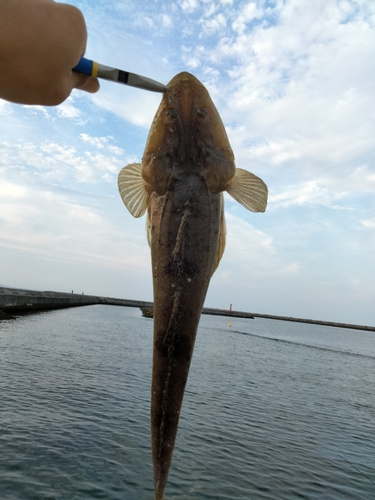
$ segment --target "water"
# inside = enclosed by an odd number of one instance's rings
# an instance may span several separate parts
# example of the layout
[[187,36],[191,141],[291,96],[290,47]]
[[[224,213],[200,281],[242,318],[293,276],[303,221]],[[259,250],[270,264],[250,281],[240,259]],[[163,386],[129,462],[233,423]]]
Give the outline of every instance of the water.
[[[203,316],[197,338],[166,495],[166,499],[214,500],[369,499],[375,498],[375,333],[261,319],[250,320],[230,319],[233,327],[228,327],[228,318]],[[153,494],[149,425],[149,403],[152,336],[152,321],[142,318],[138,309],[105,306],[92,306],[27,316],[0,323],[0,500],[86,499],[152,500]]]

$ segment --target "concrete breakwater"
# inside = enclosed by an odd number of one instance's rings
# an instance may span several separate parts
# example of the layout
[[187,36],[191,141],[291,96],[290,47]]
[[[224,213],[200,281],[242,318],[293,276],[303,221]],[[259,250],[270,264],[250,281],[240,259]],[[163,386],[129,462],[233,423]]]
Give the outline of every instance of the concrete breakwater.
[[[146,307],[152,309],[154,304],[151,302],[87,295],[81,294],[47,291],[35,291],[0,287],[0,311],[10,314],[24,313],[41,310],[49,310],[99,304],[142,308]],[[254,316],[250,313],[237,311],[229,311],[220,309],[204,308],[203,314],[248,318],[252,320]]]
[[[99,304],[141,308],[146,307],[153,308],[153,302],[113,298],[80,294],[49,291],[35,291],[0,287],[0,319],[9,317],[9,315],[36,311],[49,310]],[[204,314],[225,316],[250,319],[257,318],[314,324],[318,325],[363,330],[375,332],[375,327],[369,326],[315,320],[272,315],[238,311],[233,311],[211,308],[204,308],[202,312]]]
[[152,306],[150,302],[121,299],[111,298],[74,293],[73,291],[69,293],[49,291],[37,291],[17,289],[0,287],[0,312],[11,314],[24,313],[36,311],[57,309],[75,307],[99,304],[114,305],[133,307]]

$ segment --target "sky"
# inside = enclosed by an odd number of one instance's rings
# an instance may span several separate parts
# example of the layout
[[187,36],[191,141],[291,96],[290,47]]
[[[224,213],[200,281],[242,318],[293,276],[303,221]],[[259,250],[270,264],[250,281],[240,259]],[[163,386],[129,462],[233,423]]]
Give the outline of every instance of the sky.
[[[249,170],[264,180],[270,190],[267,211],[259,215],[250,212],[226,195],[227,246],[219,267],[211,280],[205,306],[260,313],[375,326],[375,2],[371,0],[165,0],[71,0],[85,15],[89,35],[86,56],[99,62],[149,77],[166,84],[180,71],[190,71],[206,86],[224,122],[238,167]],[[144,219],[134,219],[123,204],[117,190],[117,174],[124,165],[141,160],[150,126],[162,95],[102,81],[100,92],[92,96],[77,90],[59,107],[23,106],[0,101],[0,286],[80,293],[152,301],[151,264]]]

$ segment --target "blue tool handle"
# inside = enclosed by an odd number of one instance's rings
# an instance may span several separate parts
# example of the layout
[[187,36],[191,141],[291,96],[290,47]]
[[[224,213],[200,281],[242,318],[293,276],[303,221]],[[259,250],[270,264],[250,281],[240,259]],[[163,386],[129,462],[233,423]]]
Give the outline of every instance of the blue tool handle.
[[73,69],[73,71],[76,71],[87,75],[92,76],[93,73],[93,69],[94,61],[82,57],[79,62]]

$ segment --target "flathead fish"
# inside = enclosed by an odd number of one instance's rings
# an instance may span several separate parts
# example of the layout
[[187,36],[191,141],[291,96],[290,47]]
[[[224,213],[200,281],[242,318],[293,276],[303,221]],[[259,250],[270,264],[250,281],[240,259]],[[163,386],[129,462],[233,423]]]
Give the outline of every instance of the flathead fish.
[[157,111],[149,133],[142,162],[128,165],[121,170],[117,181],[123,202],[134,217],[141,217],[147,210],[147,237],[151,249],[154,301],[154,326],[151,407],[151,439],[154,476],[155,500],[163,500],[175,442],[181,407],[199,321],[211,277],[217,267],[224,252],[226,235],[223,192],[226,191],[244,207],[254,212],[265,212],[268,193],[267,187],[261,179],[247,171],[235,167],[234,158],[223,123],[205,87],[191,74],[183,71],[172,79]]

